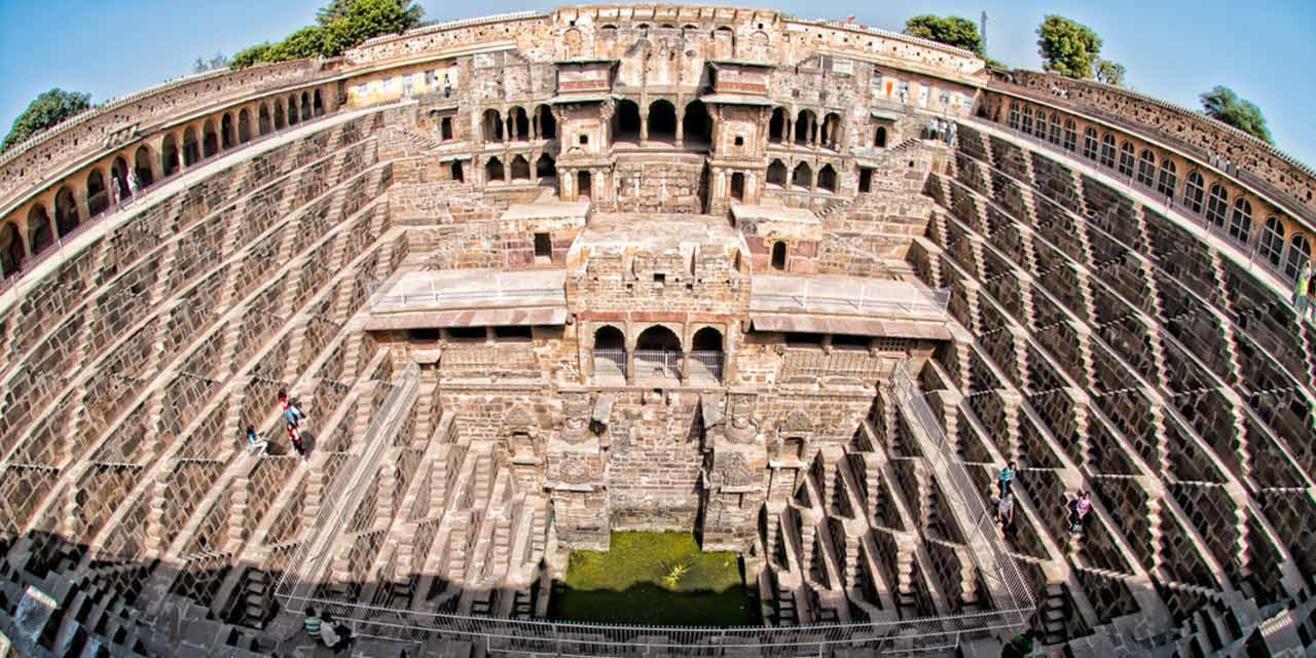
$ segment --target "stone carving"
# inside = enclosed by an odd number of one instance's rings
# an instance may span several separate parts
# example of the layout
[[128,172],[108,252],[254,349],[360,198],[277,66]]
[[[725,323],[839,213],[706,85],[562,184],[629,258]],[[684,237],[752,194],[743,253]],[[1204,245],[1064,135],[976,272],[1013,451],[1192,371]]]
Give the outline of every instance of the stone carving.
[[583,484],[595,480],[593,465],[589,459],[578,457],[563,457],[559,467],[559,474],[562,481],[569,484]]
[[732,452],[720,458],[720,471],[725,483],[732,486],[743,486],[755,483],[761,476],[750,468],[745,456],[739,452]]

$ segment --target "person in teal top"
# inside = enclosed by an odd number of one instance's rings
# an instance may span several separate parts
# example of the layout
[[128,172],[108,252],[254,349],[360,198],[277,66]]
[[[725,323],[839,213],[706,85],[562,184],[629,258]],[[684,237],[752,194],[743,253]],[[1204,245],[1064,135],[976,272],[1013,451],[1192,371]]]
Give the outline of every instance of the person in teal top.
[[1006,467],[1002,469],[998,475],[997,481],[999,490],[1000,497],[1004,497],[1009,493],[1011,485],[1017,474],[1017,467],[1016,462],[1010,461]]

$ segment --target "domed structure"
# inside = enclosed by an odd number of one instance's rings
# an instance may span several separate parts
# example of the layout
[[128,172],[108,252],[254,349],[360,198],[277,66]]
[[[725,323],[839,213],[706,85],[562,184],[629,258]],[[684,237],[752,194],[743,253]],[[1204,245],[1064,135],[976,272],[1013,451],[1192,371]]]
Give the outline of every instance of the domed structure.
[[[734,7],[602,4],[450,22],[372,40],[334,60],[289,62],[187,77],[89,110],[0,157],[0,575],[0,632],[24,655],[290,655],[309,646],[300,628],[307,608],[332,612],[366,655],[872,655],[874,651],[989,652],[1025,628],[1077,655],[1311,652],[1316,630],[1316,427],[1312,418],[1316,325],[1293,310],[1288,292],[1311,258],[1316,173],[1258,141],[1201,115],[1126,90],[1026,71],[992,76],[971,52],[862,26]],[[583,621],[564,612],[573,552],[607,551],[617,532],[693,532],[703,552],[731,552],[750,625],[658,625],[657,617]],[[280,391],[302,408],[302,451],[290,445]],[[990,510],[1003,489],[1014,503],[1010,521]],[[691,566],[662,564],[669,586]],[[996,478],[1013,461],[1013,484]]]

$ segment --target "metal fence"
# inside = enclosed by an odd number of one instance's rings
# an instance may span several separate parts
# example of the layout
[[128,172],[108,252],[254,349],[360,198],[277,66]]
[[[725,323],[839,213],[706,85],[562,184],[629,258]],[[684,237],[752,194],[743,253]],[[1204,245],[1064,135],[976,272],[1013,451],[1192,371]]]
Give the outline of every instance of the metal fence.
[[314,521],[309,525],[308,534],[288,558],[285,569],[274,590],[277,596],[284,600],[299,597],[307,587],[313,587],[320,579],[320,575],[330,558],[337,534],[345,525],[345,517],[356,508],[358,502],[367,489],[367,480],[373,473],[374,466],[390,444],[392,436],[401,425],[419,387],[420,373],[419,365],[412,361],[374,415],[361,440],[365,450],[354,459],[348,460],[320,498],[323,503]]
[[752,299],[756,302],[761,301],[773,306],[794,308],[813,311],[830,310],[854,312],[892,313],[914,315],[940,315],[946,311],[949,298],[949,289],[934,289],[921,285],[901,286],[897,288],[886,288],[874,297],[867,286],[861,287],[857,296],[846,296],[815,294],[812,285],[807,285],[798,292],[782,292],[755,294]]
[[624,349],[594,349],[593,354],[593,373],[595,377],[612,378],[619,378],[623,380],[626,378],[626,355]]
[[952,651],[964,639],[1017,629],[1022,611],[1006,610],[887,621],[839,623],[786,627],[733,627],[727,628],[580,623],[531,619],[512,619],[424,612],[351,603],[311,597],[282,597],[288,612],[301,613],[307,606],[331,613],[337,621],[348,624],[356,635],[406,642],[421,642],[436,638],[457,638],[476,642],[491,652],[566,656],[824,656],[831,649],[863,649],[876,655]]
[[664,350],[634,350],[634,359],[635,377],[649,379],[679,379],[681,370],[682,353],[678,351]]
[[689,377],[693,380],[705,380],[720,381],[722,376],[724,360],[724,353],[720,351],[708,351],[697,350],[689,352]]
[[[417,643],[440,638],[469,640],[491,653],[568,656],[826,656],[834,649],[854,649],[878,655],[953,651],[965,639],[1012,632],[1024,626],[1034,610],[1033,598],[1012,557],[1002,547],[984,505],[906,369],[899,368],[895,377],[895,390],[902,404],[925,429],[937,450],[927,458],[945,462],[955,481],[952,491],[981,522],[968,535],[983,549],[970,551],[984,577],[1002,579],[1010,596],[992,602],[997,608],[988,611],[906,619],[819,624],[787,627],[733,627],[653,626],[504,618],[419,611],[408,608],[391,608],[319,597],[299,583],[313,583],[327,557],[325,549],[308,556],[311,546],[326,544],[312,539],[327,528],[339,527],[356,502],[340,498],[362,488],[360,473],[371,470],[360,466],[336,479],[311,532],[313,537],[299,546],[274,591],[287,613],[302,613],[308,607],[331,613],[358,636]],[[414,364],[403,377],[403,384],[388,397],[367,433],[367,449],[359,464],[370,465],[376,446],[390,443],[376,440],[385,418],[395,415],[389,411],[411,397],[404,391],[416,389]],[[635,360],[656,372],[675,373],[684,355],[676,351],[636,350]],[[601,362],[624,370],[625,350],[595,350],[596,370]],[[696,361],[711,369],[710,358],[720,367],[721,352],[701,353]],[[993,559],[980,560],[983,551]]]
[[497,300],[501,302],[522,299],[562,298],[565,289],[558,287],[525,287],[521,288],[486,290],[450,290],[436,289],[381,295],[376,304],[376,310],[385,310],[416,305],[438,305],[445,303]]
[[991,514],[964,466],[906,367],[895,369],[892,379],[892,388],[900,407],[909,413],[931,440],[934,450],[925,454],[934,474],[942,474],[949,481],[940,483],[948,495],[955,497],[972,520],[971,527],[966,529],[966,543],[975,550],[970,550],[980,574],[986,579],[997,578],[1008,600],[993,602],[999,607],[1021,611],[1020,624],[1024,623],[1035,606],[1032,588],[1019,570],[1015,559],[1008,551],[995,526],[995,515]]

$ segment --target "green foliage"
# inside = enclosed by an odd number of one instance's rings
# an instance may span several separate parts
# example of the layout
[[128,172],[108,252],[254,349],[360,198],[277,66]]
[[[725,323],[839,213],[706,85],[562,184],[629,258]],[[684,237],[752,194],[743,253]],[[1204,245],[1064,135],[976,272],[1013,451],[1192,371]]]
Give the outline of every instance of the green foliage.
[[1248,100],[1240,98],[1231,88],[1219,84],[1211,90],[1200,95],[1203,111],[1209,116],[1250,134],[1268,143],[1274,144],[1262,111],[1258,106]]
[[1121,64],[1107,59],[1098,59],[1095,64],[1095,79],[1100,82],[1114,86],[1122,87],[1126,72],[1126,68]]
[[907,20],[904,31],[905,34],[930,40],[971,51],[981,56],[985,55],[983,42],[977,26],[973,21],[957,16],[940,17],[933,15],[918,15]]
[[[317,11],[317,23],[323,27],[327,27],[339,19],[358,17],[365,13],[386,13],[404,25],[400,28],[388,31],[399,32],[418,25],[423,17],[424,11],[422,7],[407,0],[384,0],[380,2],[368,0],[332,0],[329,4]],[[376,32],[374,36],[386,32]],[[394,7],[386,7],[381,5],[391,5]]]
[[90,94],[64,91],[58,88],[52,88],[36,97],[29,105],[15,120],[13,125],[0,146],[0,152],[5,150],[35,134],[54,126],[75,115],[91,107]]
[[702,552],[692,536],[686,533],[616,532],[611,535],[609,552],[573,551],[570,556],[565,580],[552,596],[550,614],[556,618],[600,622],[637,622],[668,624],[692,624],[722,626],[751,624],[757,621],[751,608],[736,554],[729,552]]
[[270,58],[272,49],[275,47],[267,41],[244,49],[236,53],[231,60],[230,66],[235,69],[245,68],[259,63],[272,61]]
[[229,58],[221,52],[217,52],[211,59],[205,61],[202,57],[197,57],[192,68],[194,73],[202,73],[210,71],[228,68],[230,64]]
[[317,26],[308,26],[298,30],[271,49],[269,61],[275,62],[321,56],[327,55],[325,29]]
[[264,62],[276,62],[313,57],[334,57],[374,36],[402,32],[419,24],[423,15],[423,8],[409,0],[331,0],[330,4],[320,9],[317,15],[317,24],[300,29],[277,44],[261,44],[245,49],[233,57],[232,67],[241,68]]
[[1043,68],[1071,78],[1080,79],[1089,79],[1093,77],[1093,69],[1098,58],[1103,42],[1090,28],[1067,18],[1056,15],[1047,15],[1037,30],[1039,51],[1043,59]]

